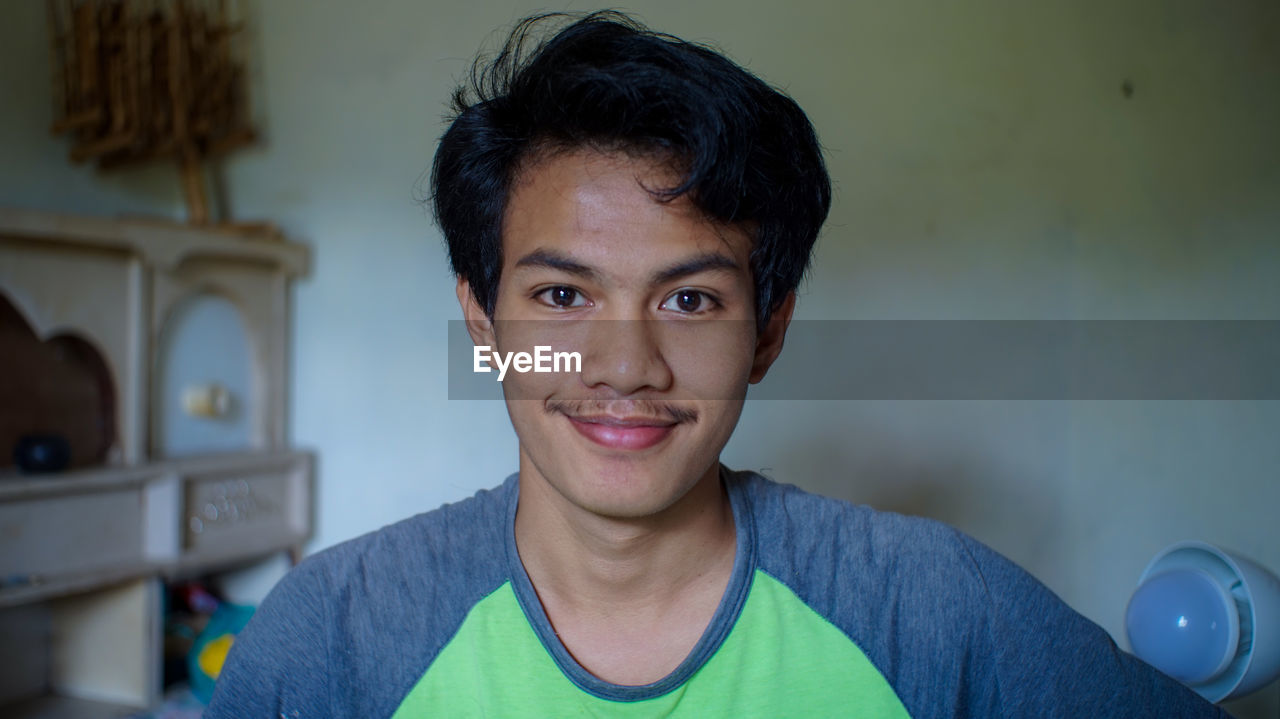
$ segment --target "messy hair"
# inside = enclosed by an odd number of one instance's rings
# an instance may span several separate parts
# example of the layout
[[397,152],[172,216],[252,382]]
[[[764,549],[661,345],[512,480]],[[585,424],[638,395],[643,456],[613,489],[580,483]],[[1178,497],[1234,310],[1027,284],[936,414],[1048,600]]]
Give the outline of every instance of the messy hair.
[[708,220],[745,228],[753,239],[750,260],[758,322],[763,324],[799,284],[830,206],[831,186],[815,131],[797,103],[711,48],[653,31],[621,12],[603,11],[585,15],[545,14],[520,20],[496,55],[477,57],[469,77],[453,92],[450,124],[439,143],[430,178],[436,218],[443,231],[454,273],[467,279],[480,307],[493,316],[502,262],[502,224],[509,193],[522,165],[548,151],[591,148],[657,158],[681,173],[678,185],[647,189],[660,202],[686,196]]

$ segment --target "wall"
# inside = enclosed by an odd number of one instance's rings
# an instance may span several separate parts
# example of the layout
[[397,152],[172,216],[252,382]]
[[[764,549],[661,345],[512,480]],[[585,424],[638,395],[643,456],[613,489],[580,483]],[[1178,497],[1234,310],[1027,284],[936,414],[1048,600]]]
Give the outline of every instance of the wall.
[[[1267,2],[903,2],[689,3],[638,0],[631,6],[651,24],[689,38],[709,40],[795,97],[810,112],[828,152],[837,198],[798,317],[812,319],[1280,319],[1280,6]],[[317,549],[495,483],[515,467],[515,439],[499,403],[450,403],[444,398],[444,325],[458,314],[438,233],[418,201],[452,80],[463,73],[479,42],[533,7],[522,3],[344,2],[249,2],[254,93],[265,142],[225,164],[226,201],[237,219],[269,218],[315,248],[314,273],[297,288],[292,416],[295,441],[321,450]],[[750,404],[724,459],[829,494],[951,521],[1023,564],[1078,609],[1121,638],[1123,605],[1146,561],[1162,546],[1185,537],[1220,542],[1280,569],[1275,507],[1280,503],[1280,409],[1276,402],[987,401],[849,402]],[[66,144],[47,134],[49,103],[42,3],[26,0],[0,9],[0,81],[6,108],[0,120],[0,203],[96,213],[180,211],[175,175],[163,166],[103,177],[65,163]],[[1237,712],[1276,714],[1274,688]]]
[[[253,428],[249,419],[260,410],[247,404],[254,397],[253,348],[235,303],[221,296],[207,293],[188,298],[177,306],[168,317],[158,340],[158,357],[151,409],[156,431],[155,442],[151,447],[152,457],[180,457],[223,451],[241,451],[252,447]],[[185,410],[185,393],[190,389],[208,386],[214,378],[228,396],[225,413],[214,417],[192,416]]]

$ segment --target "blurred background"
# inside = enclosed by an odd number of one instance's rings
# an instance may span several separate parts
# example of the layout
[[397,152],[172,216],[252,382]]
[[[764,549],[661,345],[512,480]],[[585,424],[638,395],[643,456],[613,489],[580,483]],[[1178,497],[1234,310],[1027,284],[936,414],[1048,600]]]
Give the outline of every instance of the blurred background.
[[[799,319],[1280,319],[1280,6],[1270,0],[964,2],[636,2],[623,7],[657,29],[710,43],[798,100],[818,129],[835,185],[834,205],[796,311]],[[235,220],[270,221],[311,251],[311,272],[293,285],[288,441],[316,452],[315,532],[309,553],[497,484],[516,468],[516,441],[501,403],[446,399],[446,322],[460,317],[440,235],[420,200],[450,91],[480,47],[493,48],[514,20],[544,7],[518,2],[248,0],[242,4],[252,112],[262,140],[221,163],[216,191]],[[828,495],[950,522],[1018,562],[1123,644],[1124,606],[1149,558],[1181,538],[1213,541],[1280,569],[1280,401],[986,401],[750,401],[723,461]],[[51,73],[44,2],[22,0],[0,4],[0,205],[79,214],[183,217],[183,194],[173,165],[162,163],[107,175],[67,162],[68,141],[51,135]],[[1280,714],[1280,692],[1274,687],[1228,708],[1246,717]],[[241,578],[240,595],[260,598],[286,567],[283,559]],[[552,9],[595,9],[576,1]]]

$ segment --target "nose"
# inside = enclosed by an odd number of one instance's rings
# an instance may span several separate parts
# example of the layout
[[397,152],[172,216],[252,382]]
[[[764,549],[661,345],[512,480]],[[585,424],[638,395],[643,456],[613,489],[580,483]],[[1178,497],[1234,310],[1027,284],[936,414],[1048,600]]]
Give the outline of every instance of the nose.
[[591,322],[587,341],[588,349],[583,355],[581,379],[588,388],[607,387],[624,396],[647,390],[661,392],[672,388],[673,374],[663,355],[660,336],[661,322],[650,320],[629,320],[596,320]]

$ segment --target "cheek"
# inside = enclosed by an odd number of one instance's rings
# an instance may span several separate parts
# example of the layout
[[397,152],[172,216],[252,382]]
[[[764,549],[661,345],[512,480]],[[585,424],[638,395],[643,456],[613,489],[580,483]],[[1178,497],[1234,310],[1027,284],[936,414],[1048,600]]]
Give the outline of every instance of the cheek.
[[716,455],[725,446],[737,425],[745,402],[741,399],[734,400],[718,400],[703,402],[702,413],[708,419],[707,424],[708,440],[705,446],[709,448],[715,448]]
[[717,321],[677,323],[665,334],[663,355],[677,380],[680,396],[701,400],[742,400],[746,395],[748,380],[753,362],[755,342],[755,322]]
[[542,400],[565,393],[580,384],[579,371],[582,365],[583,323],[542,320],[499,320],[494,322],[497,351],[508,366],[502,381],[503,395],[509,400]]
[[507,398],[506,403],[508,415],[520,446],[527,449],[537,456],[544,458],[558,456],[558,450],[564,449],[564,435],[557,428],[557,419],[545,413],[543,401],[536,400]]
[[[583,383],[579,367],[590,371],[595,363],[609,361],[610,348],[628,340],[618,328],[607,321],[583,322],[536,320],[501,320],[494,323],[497,345],[496,349],[508,366],[502,381],[504,395],[510,401],[585,398],[593,394]],[[704,400],[741,400],[745,397],[754,358],[756,331],[754,320],[664,321],[647,324],[643,335],[655,344],[631,349],[665,365],[675,380],[671,399]],[[542,356],[540,367],[551,371],[519,371],[514,358],[522,352],[530,358]]]

